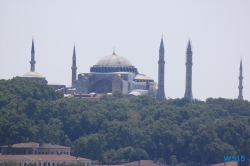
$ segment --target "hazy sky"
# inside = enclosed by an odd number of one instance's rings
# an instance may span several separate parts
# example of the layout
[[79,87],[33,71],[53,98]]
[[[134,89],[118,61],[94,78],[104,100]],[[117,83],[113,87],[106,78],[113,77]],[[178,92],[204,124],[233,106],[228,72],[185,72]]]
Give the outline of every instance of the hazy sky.
[[42,1],[32,0],[13,1],[0,0],[0,78],[7,79],[17,76],[21,76],[30,70],[31,47],[32,35],[35,41],[36,71],[46,77],[48,82],[56,82],[67,85],[71,85],[71,68],[74,42],[76,46],[77,73],[89,72],[91,66],[104,56],[112,54],[114,46],[117,54],[125,57],[142,73],[158,81],[158,55],[161,37],[163,34],[165,50],[165,94],[171,98],[183,98],[185,90],[185,55],[188,38],[192,40],[193,54],[193,97],[204,101],[209,97],[238,98],[239,68],[241,56],[243,60],[243,93],[244,99],[250,100],[250,0],[174,0],[170,1],[166,0],[87,0],[55,0],[51,1],[47,0]]

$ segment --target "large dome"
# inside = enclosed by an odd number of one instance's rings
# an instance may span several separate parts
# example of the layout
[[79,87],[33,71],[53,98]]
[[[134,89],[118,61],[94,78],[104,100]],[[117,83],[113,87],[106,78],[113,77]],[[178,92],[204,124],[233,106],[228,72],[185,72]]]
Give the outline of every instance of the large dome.
[[90,72],[99,72],[103,73],[108,72],[132,72],[137,74],[138,73],[137,68],[134,67],[129,60],[121,56],[117,55],[114,53],[111,55],[109,55],[102,58],[92,67],[90,68]]
[[96,63],[96,66],[133,66],[130,61],[123,57],[115,54],[114,52],[112,55],[109,55],[102,58]]

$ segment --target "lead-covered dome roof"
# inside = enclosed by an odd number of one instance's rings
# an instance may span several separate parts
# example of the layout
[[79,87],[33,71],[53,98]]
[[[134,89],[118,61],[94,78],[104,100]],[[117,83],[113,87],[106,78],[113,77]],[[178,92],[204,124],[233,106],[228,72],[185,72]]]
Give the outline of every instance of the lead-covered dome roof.
[[46,78],[44,77],[39,73],[37,72],[29,72],[25,73],[22,77],[26,77],[39,78]]
[[115,52],[111,55],[105,56],[98,61],[94,66],[90,68],[90,72],[103,72],[101,73],[108,72],[132,72],[137,74],[138,73],[137,68],[134,67],[129,60],[124,57],[117,55]]
[[115,54],[114,52],[112,55],[109,55],[102,58],[95,64],[98,66],[133,66],[130,61],[123,57]]

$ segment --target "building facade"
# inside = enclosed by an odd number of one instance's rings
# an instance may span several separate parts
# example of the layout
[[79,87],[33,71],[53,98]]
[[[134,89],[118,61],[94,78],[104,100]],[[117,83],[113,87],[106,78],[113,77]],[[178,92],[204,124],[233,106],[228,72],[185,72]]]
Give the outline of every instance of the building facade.
[[65,166],[69,163],[82,163],[82,165],[89,166],[93,165],[91,159],[89,159],[78,157],[66,155],[0,155],[0,165],[4,165],[4,161],[5,162],[13,161],[19,164],[19,166],[26,166],[29,164],[33,164],[36,166]]
[[28,143],[24,143],[14,144],[11,146],[6,146],[8,145],[2,146],[1,147],[1,155],[50,155],[57,155],[59,154],[70,155],[70,147],[63,146],[50,144],[51,143],[39,143],[32,142]]

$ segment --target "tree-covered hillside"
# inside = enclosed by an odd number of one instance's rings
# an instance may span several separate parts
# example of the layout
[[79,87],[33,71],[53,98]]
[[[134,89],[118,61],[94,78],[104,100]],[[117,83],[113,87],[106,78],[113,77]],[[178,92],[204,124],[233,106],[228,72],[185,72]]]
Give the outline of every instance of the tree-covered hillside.
[[114,161],[133,161],[143,159],[157,159],[168,164],[178,162],[193,166],[214,163],[223,162],[223,155],[249,155],[245,157],[249,159],[250,145],[250,102],[242,100],[218,99],[208,98],[206,102],[198,101],[191,103],[184,99],[170,99],[161,103],[151,96],[143,96],[127,98],[120,92],[116,92],[111,96],[104,95],[100,101],[91,101],[74,98],[63,98],[62,94],[54,91],[52,88],[33,81],[25,80],[21,78],[14,78],[10,80],[0,80],[0,145],[10,145],[14,143],[36,141],[51,142],[72,147],[72,155],[89,158],[103,162]]

